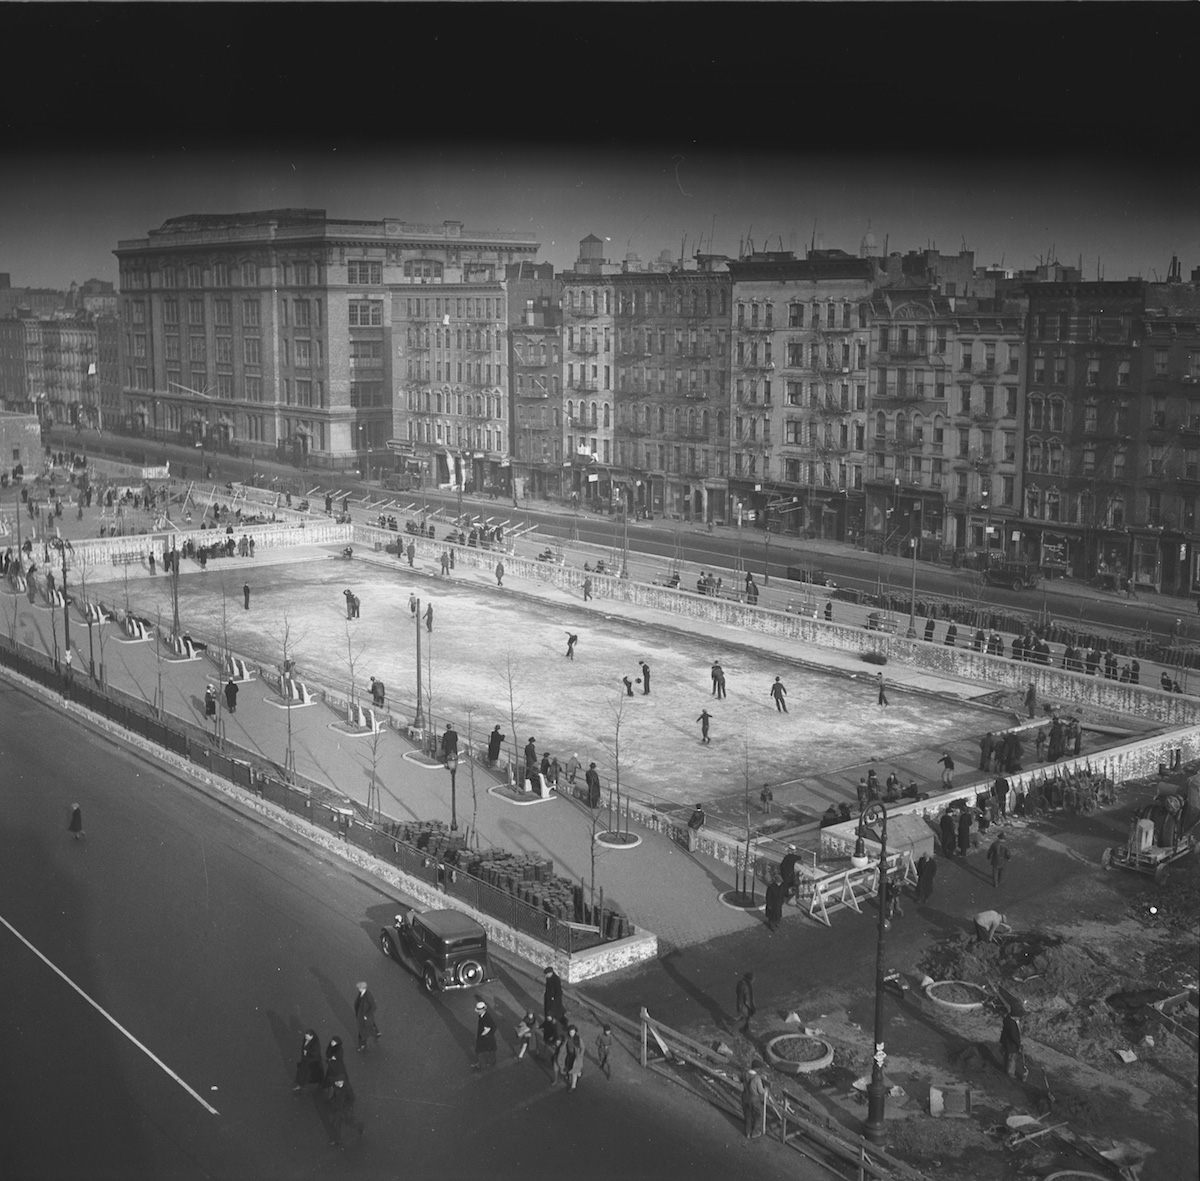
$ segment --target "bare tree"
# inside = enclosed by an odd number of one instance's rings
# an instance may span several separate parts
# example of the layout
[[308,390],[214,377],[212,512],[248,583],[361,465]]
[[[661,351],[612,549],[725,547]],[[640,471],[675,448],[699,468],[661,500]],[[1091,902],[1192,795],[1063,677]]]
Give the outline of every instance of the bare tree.
[[743,758],[744,802],[746,835],[743,867],[738,889],[744,899],[754,900],[756,883],[752,858],[751,798],[750,790],[751,764],[748,740],[743,740]]
[[164,711],[164,706],[162,682],[162,650],[161,608],[156,613],[155,646],[157,673],[157,688],[154,707],[160,718]]
[[368,787],[368,795],[367,808],[369,817],[373,823],[379,823],[381,808],[381,795],[378,771],[380,751],[380,744],[383,737],[383,729],[377,729],[371,733],[369,742],[370,758],[370,777]]
[[621,776],[622,768],[620,735],[623,722],[623,714],[627,697],[623,688],[619,688],[615,705],[610,706],[610,715],[613,720],[612,742],[604,742],[604,749],[611,755],[614,773],[614,785],[616,797],[615,824],[610,826],[610,833],[623,839],[628,833],[628,818],[622,828],[621,808]]
[[478,799],[476,775],[476,762],[473,735],[473,710],[467,706],[467,729],[466,733],[468,756],[468,766],[472,803],[472,820],[470,832],[468,836],[468,846],[474,841],[474,847],[478,849],[478,839],[477,835]]
[[284,770],[285,776],[290,782],[295,777],[295,762],[293,741],[292,710],[293,699],[287,688],[286,683],[294,670],[297,650],[306,637],[306,632],[298,632],[291,621],[288,611],[284,608],[280,623],[273,636],[281,648],[280,681],[280,692],[284,698],[286,707],[287,739]]
[[232,677],[232,652],[229,642],[227,596],[225,581],[223,576],[221,583],[221,626],[223,657],[221,672],[224,673],[225,667],[228,667]]
[[356,647],[353,643],[353,635],[352,630],[349,626],[349,620],[345,620],[345,625],[347,652],[347,662],[350,673],[350,705],[356,704],[356,668],[361,658],[365,645],[361,643]]
[[510,724],[510,738],[513,753],[510,759],[514,777],[524,774],[517,764],[517,753],[520,748],[518,744],[516,719],[518,706],[522,703],[517,700],[516,662],[512,648],[506,648],[503,661],[499,670],[507,689]]

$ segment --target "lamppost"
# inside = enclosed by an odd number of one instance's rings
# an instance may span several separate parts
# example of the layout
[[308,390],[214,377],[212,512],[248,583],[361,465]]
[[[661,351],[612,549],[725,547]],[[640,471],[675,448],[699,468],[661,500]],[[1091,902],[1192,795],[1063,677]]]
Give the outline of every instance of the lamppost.
[[62,575],[61,590],[63,601],[64,627],[64,651],[70,653],[70,638],[67,588],[67,553],[72,550],[71,542],[56,537],[49,539],[49,546],[60,553]]
[[450,774],[451,784],[451,821],[450,828],[451,832],[457,832],[456,797],[456,777],[458,762],[457,753],[452,753],[447,756],[445,765]]
[[414,719],[414,727],[420,727],[424,726],[424,718],[422,704],[421,644],[421,606],[420,599],[417,597],[414,615],[414,620],[416,632],[416,657],[415,661],[416,675],[416,713]]
[[874,800],[864,810],[860,819],[860,829],[878,822],[880,846],[878,873],[878,911],[874,1017],[874,1048],[871,1080],[867,1087],[868,1114],[864,1129],[864,1137],[876,1145],[885,1141],[885,1104],[886,1094],[883,1069],[886,1058],[884,1038],[884,977],[885,934],[889,927],[887,916],[887,810],[883,803]]

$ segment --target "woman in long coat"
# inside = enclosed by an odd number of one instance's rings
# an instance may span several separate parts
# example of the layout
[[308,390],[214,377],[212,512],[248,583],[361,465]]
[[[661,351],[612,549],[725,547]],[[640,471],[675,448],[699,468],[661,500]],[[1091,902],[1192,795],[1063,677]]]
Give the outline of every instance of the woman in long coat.
[[300,1050],[300,1056],[296,1067],[293,1093],[299,1093],[304,1085],[314,1084],[318,1086],[323,1085],[325,1078],[321,1044],[315,1031],[309,1029],[303,1034]]

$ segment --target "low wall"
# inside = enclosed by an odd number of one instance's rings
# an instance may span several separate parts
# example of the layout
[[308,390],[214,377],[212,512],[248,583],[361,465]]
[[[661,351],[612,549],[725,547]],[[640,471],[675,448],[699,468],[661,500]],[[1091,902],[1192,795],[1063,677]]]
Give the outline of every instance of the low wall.
[[[1161,765],[1173,766],[1176,761],[1185,763],[1200,758],[1200,728],[1190,728],[1157,735],[1094,755],[1081,755],[1003,777],[1009,784],[1009,807],[1020,792],[1029,790],[1032,785],[1070,771],[1090,771],[1104,775],[1115,783],[1155,775]],[[926,799],[888,806],[888,818],[900,815],[918,815],[935,825],[951,801],[965,798],[973,800],[977,792],[990,785],[997,776],[931,795]],[[830,826],[820,831],[822,857],[847,859],[852,853],[857,833],[857,820]]]

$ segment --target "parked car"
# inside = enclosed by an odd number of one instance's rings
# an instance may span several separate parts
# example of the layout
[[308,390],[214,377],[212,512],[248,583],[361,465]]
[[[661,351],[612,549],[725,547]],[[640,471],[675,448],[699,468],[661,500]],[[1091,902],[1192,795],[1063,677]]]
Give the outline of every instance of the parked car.
[[789,580],[800,581],[820,586],[835,588],[837,584],[821,569],[812,569],[804,567],[788,566],[786,575]]
[[403,963],[418,975],[426,992],[431,995],[447,990],[475,987],[488,980],[487,932],[477,921],[454,909],[417,910],[403,905],[391,925],[380,930],[379,943],[385,955]]
[[1041,580],[1041,572],[1036,564],[1018,561],[1002,561],[992,563],[984,572],[984,577],[987,582],[996,585],[1007,586],[1014,590],[1033,588],[1039,585]]

